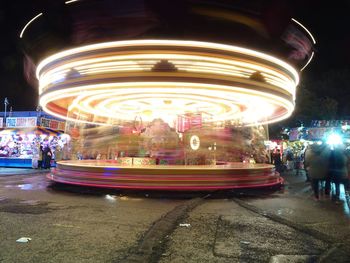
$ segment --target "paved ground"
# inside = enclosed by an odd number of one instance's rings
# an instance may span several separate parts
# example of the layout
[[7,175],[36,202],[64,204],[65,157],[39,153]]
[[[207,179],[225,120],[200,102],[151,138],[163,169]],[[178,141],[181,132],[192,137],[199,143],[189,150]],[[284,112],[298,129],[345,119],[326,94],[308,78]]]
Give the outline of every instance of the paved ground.
[[40,173],[46,173],[49,171],[45,169],[40,169],[22,168],[14,168],[0,167],[0,177],[4,176],[13,175],[33,174]]
[[[197,193],[123,192],[50,184],[45,178],[45,172],[15,171],[0,169],[0,173],[8,175],[0,177],[0,262],[175,262],[327,262],[350,262],[350,218],[349,207],[343,192],[342,202],[338,204],[323,196],[319,202],[312,200],[312,194],[303,174],[298,176],[291,172],[285,174],[286,184],[282,190],[233,192]],[[22,237],[31,237],[30,241],[26,243],[15,242]]]

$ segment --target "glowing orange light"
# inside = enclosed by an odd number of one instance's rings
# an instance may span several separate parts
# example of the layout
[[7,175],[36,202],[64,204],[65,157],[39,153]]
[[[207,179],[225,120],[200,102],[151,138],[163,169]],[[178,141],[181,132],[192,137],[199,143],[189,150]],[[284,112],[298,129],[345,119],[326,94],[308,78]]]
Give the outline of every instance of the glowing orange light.
[[[300,78],[295,69],[285,62],[264,53],[238,47],[213,43],[193,41],[159,40],[134,40],[103,43],[81,47],[61,52],[45,59],[38,65],[37,72],[39,83],[40,104],[46,111],[57,117],[102,125],[112,124],[114,119],[131,121],[136,116],[142,116],[147,122],[155,118],[176,119],[177,115],[189,112],[205,112],[203,122],[215,122],[236,119],[242,119],[245,124],[274,122],[288,117],[294,109],[295,91]],[[67,111],[74,113],[75,117],[67,116]]]

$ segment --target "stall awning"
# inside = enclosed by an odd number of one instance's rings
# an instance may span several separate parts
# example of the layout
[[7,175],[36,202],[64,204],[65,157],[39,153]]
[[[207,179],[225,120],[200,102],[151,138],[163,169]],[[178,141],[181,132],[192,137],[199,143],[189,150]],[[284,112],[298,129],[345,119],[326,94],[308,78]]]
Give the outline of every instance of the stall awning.
[[6,128],[0,129],[0,135],[11,134],[26,134],[31,133],[39,135],[44,134],[48,136],[57,136],[61,134],[62,134],[62,132],[53,130],[39,126],[35,127],[23,128]]

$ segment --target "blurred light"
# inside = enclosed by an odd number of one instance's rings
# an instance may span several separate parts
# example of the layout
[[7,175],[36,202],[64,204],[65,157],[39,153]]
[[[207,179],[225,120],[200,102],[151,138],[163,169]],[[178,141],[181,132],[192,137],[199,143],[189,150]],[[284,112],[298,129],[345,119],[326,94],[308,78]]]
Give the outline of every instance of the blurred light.
[[80,0],[69,0],[71,1],[66,1],[65,4],[68,4],[79,1]]
[[33,185],[31,184],[21,184],[17,185],[21,190],[33,190]]
[[115,196],[107,194],[105,197],[106,199],[110,201],[115,202],[116,200]]
[[42,15],[44,14],[42,13],[40,13],[33,18],[25,25],[20,34],[20,38],[22,38],[24,33],[24,32],[29,25],[36,19]]
[[[202,122],[222,122],[227,120],[242,119],[248,124],[277,122],[290,116],[294,108],[294,100],[299,77],[295,69],[285,62],[264,53],[234,46],[206,42],[167,40],[134,40],[103,43],[76,48],[58,53],[45,59],[38,65],[36,73],[39,81],[40,104],[45,111],[57,117],[69,120],[109,126],[108,122],[114,119],[132,121],[135,116],[141,116],[147,122],[159,117],[172,125],[177,116],[189,112],[205,112]],[[154,66],[164,59],[175,67],[177,71],[159,72],[154,70]],[[250,78],[256,71],[263,75],[265,82],[260,82]],[[131,48],[128,53],[118,51],[125,47]],[[73,69],[80,73],[73,76],[68,74]],[[73,115],[67,117],[66,109]],[[141,80],[132,82],[132,78]],[[183,54],[177,51],[182,48]],[[87,53],[95,55],[87,57]],[[166,105],[165,100],[172,103]],[[212,55],[217,53],[223,56]]]
[[198,150],[200,146],[200,140],[198,136],[197,135],[193,135],[192,137],[191,135],[190,141],[190,145],[192,150]]
[[36,136],[37,135],[31,133],[27,135],[29,140],[32,141]]
[[305,65],[301,68],[301,71],[303,71],[308,65],[311,61],[314,55],[314,53],[313,51],[309,59]]
[[316,44],[316,40],[315,39],[309,30],[302,24],[298,21],[296,19],[292,18],[291,20],[298,24],[300,26],[308,33],[311,38],[313,42],[313,44]]
[[331,134],[327,137],[326,143],[332,146],[339,145],[343,143],[342,140],[342,138],[339,134],[333,133]]

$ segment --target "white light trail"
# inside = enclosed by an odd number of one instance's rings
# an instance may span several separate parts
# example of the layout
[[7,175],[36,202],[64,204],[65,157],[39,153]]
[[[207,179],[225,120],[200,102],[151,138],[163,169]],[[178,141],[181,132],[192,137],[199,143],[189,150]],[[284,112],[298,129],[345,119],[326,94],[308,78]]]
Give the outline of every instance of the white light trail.
[[24,33],[26,29],[32,22],[44,14],[42,13],[40,13],[37,15],[28,22],[23,28],[21,32],[19,37],[22,38]]
[[302,24],[298,21],[296,19],[292,18],[291,20],[298,24],[300,26],[308,33],[311,38],[313,42],[313,44],[316,44],[316,40],[315,39],[309,30]]

